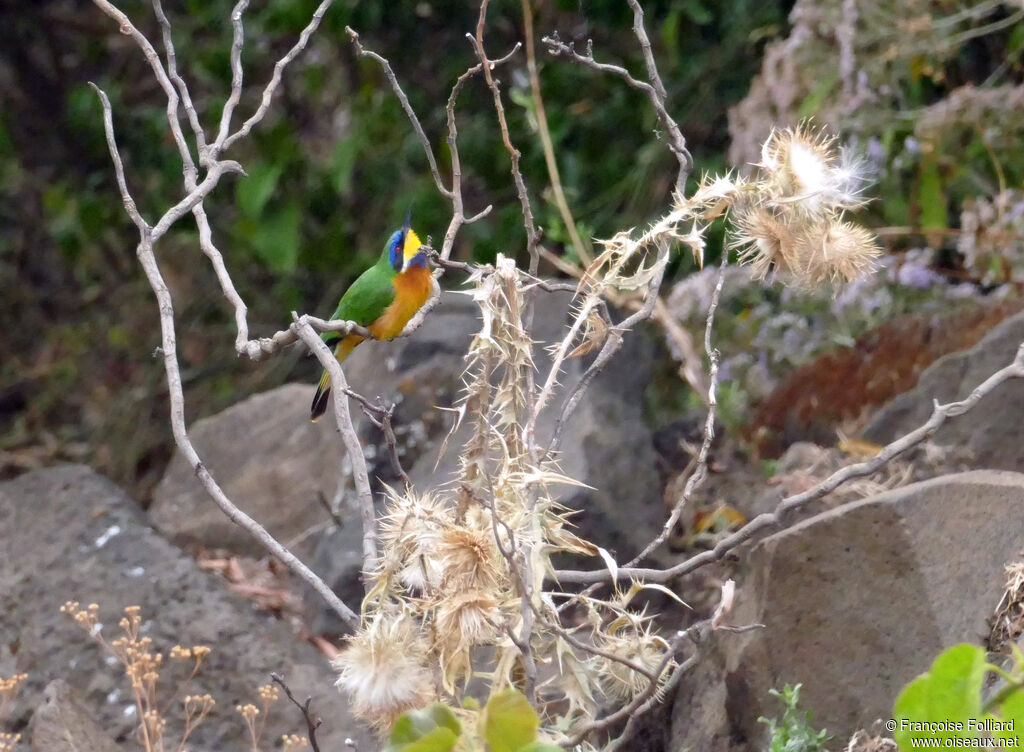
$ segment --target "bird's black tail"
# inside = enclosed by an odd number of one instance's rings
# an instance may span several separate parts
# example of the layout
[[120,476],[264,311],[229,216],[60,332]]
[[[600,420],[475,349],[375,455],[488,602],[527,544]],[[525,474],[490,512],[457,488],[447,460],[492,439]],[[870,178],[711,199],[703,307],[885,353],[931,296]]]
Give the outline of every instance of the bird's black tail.
[[330,393],[330,380],[328,372],[325,370],[320,381],[311,405],[311,420],[315,422],[320,417],[325,413],[329,401]]

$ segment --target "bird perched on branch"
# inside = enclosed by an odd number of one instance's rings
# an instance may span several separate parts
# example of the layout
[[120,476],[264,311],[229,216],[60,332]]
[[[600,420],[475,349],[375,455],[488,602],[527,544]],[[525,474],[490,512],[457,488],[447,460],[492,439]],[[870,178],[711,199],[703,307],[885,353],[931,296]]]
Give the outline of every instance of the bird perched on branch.
[[[426,253],[418,236],[410,227],[410,215],[407,213],[403,227],[393,233],[376,264],[361,274],[343,295],[332,319],[352,321],[366,328],[377,339],[390,339],[400,334],[408,322],[430,297],[433,290],[433,283]],[[325,332],[321,336],[326,344],[334,347],[335,358],[341,363],[365,337],[354,334],[344,335],[338,332]],[[330,374],[325,370],[321,378],[311,406],[311,419],[315,422],[326,410],[330,392]]]

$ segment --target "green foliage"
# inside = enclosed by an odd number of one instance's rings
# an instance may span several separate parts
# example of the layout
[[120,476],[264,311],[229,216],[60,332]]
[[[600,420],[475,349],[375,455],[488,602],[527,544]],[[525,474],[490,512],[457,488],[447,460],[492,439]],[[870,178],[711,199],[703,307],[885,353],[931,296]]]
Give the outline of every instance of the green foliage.
[[797,709],[801,684],[793,686],[787,685],[780,691],[772,689],[770,693],[782,702],[784,708],[782,720],[760,717],[758,721],[768,726],[770,735],[769,752],[824,752],[824,744],[831,738],[825,730],[817,731],[811,726],[811,712],[800,713]]
[[[940,739],[939,746],[972,746],[969,740],[976,740],[987,734],[1014,741],[1008,746],[1019,746],[1021,733],[1024,728],[1024,687],[1021,680],[1024,658],[1018,649],[1014,651],[1014,668],[1011,674],[1006,674],[987,662],[985,651],[980,647],[968,644],[959,644],[946,650],[937,657],[929,670],[908,684],[897,698],[893,713],[895,724],[894,738],[902,751],[921,747],[920,740]],[[1004,688],[987,701],[983,701],[982,690],[990,672],[1001,674],[1005,680]]]
[[461,725],[450,709],[442,704],[436,703],[426,708],[405,713],[396,721],[389,739],[389,743],[383,752],[447,752],[453,748],[461,731]]
[[462,726],[450,708],[440,703],[402,715],[395,723],[385,752],[448,752],[456,747],[467,752],[484,748],[489,752],[563,752],[559,747],[537,740],[537,733],[540,723],[538,716],[523,694],[513,689],[507,689],[493,694],[481,712],[476,701],[466,702],[466,709],[479,714],[481,736],[485,747],[468,732],[464,734]]

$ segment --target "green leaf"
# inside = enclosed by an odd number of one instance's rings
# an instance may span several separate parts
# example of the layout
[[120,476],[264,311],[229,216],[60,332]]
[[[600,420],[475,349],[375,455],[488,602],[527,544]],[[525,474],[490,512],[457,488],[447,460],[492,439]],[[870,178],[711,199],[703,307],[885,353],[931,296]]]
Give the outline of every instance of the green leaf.
[[389,741],[391,745],[399,745],[400,750],[405,748],[400,746],[418,741],[434,731],[440,729],[448,729],[456,739],[461,730],[460,723],[449,708],[442,704],[436,704],[417,710],[408,712],[399,717],[392,729]]
[[236,183],[236,200],[241,211],[246,217],[255,219],[260,215],[277,186],[282,170],[281,166],[274,164],[259,163],[247,168],[247,176]]
[[390,743],[382,752],[451,752],[459,738],[451,729],[439,727],[428,732],[414,741],[398,744]]
[[517,752],[535,740],[539,721],[536,713],[524,695],[512,688],[492,695],[485,708],[484,735],[491,752]]
[[533,742],[521,748],[517,752],[565,752],[562,748],[552,744],[544,742]]
[[[907,685],[896,701],[893,716],[897,725],[894,736],[901,750],[910,750],[915,739],[964,739],[977,737],[976,732],[968,729],[967,720],[981,718],[981,691],[986,669],[985,653],[982,648],[968,644],[961,644],[948,649],[937,657],[930,670]],[[922,727],[913,723],[930,723],[938,725]]]
[[919,199],[921,211],[921,226],[925,229],[944,229],[948,227],[948,218],[946,200],[943,189],[937,161],[933,159],[927,159],[921,167]]
[[301,211],[297,205],[291,204],[280,211],[268,217],[256,227],[252,239],[253,247],[257,254],[271,270],[280,273],[291,273],[296,268],[301,238]]

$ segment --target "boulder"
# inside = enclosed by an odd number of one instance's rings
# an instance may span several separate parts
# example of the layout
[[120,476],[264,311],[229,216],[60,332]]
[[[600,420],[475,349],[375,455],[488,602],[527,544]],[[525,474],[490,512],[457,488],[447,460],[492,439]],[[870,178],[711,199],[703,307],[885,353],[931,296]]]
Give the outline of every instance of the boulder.
[[[360,748],[369,749],[369,736],[348,713],[344,699],[332,688],[334,677],[325,658],[278,620],[253,608],[251,603],[227,591],[216,576],[199,570],[194,561],[151,529],[137,504],[106,479],[80,465],[31,472],[0,485],[0,551],[0,674],[28,673],[17,708],[45,707],[43,689],[56,678],[75,688],[101,729],[127,747],[134,747],[131,691],[116,660],[104,651],[59,608],[68,600],[98,604],[103,638],[112,642],[120,632],[117,625],[123,606],[139,606],[144,620],[142,631],[165,656],[158,697],[169,702],[184,668],[168,656],[171,646],[206,645],[213,650],[182,694],[212,694],[218,705],[189,742],[195,750],[226,750],[246,748],[244,729],[235,704],[258,703],[257,687],[269,682],[269,672],[283,673],[297,697],[314,696],[313,709],[326,718],[320,737],[324,749],[343,749],[346,736],[360,740]],[[284,733],[305,733],[300,713],[281,698],[270,710],[265,738],[276,740]],[[169,713],[168,736],[176,740],[180,727],[180,698]],[[44,728],[53,728],[46,711],[38,722]],[[28,718],[12,718],[14,728],[23,727]]]
[[[643,398],[657,353],[653,339],[641,331],[628,335],[618,355],[596,379],[564,429],[559,466],[564,474],[587,483],[592,489],[568,489],[560,502],[581,512],[573,517],[577,532],[628,559],[658,533],[664,518],[658,462],[652,435],[643,417]],[[434,489],[453,478],[468,426],[453,436],[443,457],[437,457],[453,418],[440,408],[454,406],[461,392],[465,350],[480,327],[479,309],[467,296],[448,294],[411,337],[361,345],[345,363],[345,373],[353,389],[372,399],[379,397],[398,403],[393,421],[404,466],[416,490]],[[358,512],[350,511],[353,524],[322,534],[313,565],[341,595],[359,593],[359,544]],[[537,293],[533,335],[537,379],[545,378],[550,364],[546,347],[565,335],[570,301],[568,293]],[[362,419],[360,431],[370,459],[372,477],[394,484],[398,483],[380,432]],[[568,360],[552,405],[557,406],[593,359],[593,355]],[[556,411],[548,409],[537,424],[538,441],[551,436]],[[340,622],[323,609],[313,631],[333,632],[340,629]]]
[[[963,399],[991,374],[1011,363],[1024,340],[1024,314],[1018,314],[1007,319],[994,328],[980,341],[968,350],[948,355],[938,360],[923,372],[915,388],[893,399],[876,414],[861,435],[869,441],[885,444],[923,424],[932,413],[933,399],[943,403]],[[1024,424],[1019,411],[1007,407],[1024,405],[1024,379],[1010,379],[981,400],[966,417],[950,419],[931,439],[937,444],[958,446],[973,452],[976,467],[1024,471]]]
[[[840,744],[879,718],[889,718],[896,695],[945,648],[962,641],[979,643],[988,633],[987,619],[1000,600],[1004,584],[1004,564],[1019,556],[1024,525],[1024,474],[985,470],[949,475],[901,488],[818,514],[757,544],[742,565],[736,602],[728,621],[733,625],[764,624],[763,629],[738,633],[718,632],[700,674],[685,678],[675,701],[672,748],[724,749],[725,738],[748,749],[765,749],[766,726],[757,722],[758,716],[779,716],[781,709],[768,690],[802,682],[801,707],[814,713],[814,726],[827,729]],[[700,726],[704,717],[713,735],[697,744],[691,729]]]
[[[200,458],[232,501],[282,542],[298,537],[311,528],[331,521],[323,503],[332,499],[343,476],[343,450],[341,438],[330,419],[311,423],[308,410],[315,389],[312,385],[289,384],[249,398],[216,415],[196,421],[189,432]],[[177,451],[155,492],[149,515],[155,527],[178,545],[225,549],[261,557],[266,551],[241,528],[229,520],[209,497],[182,454]]]

